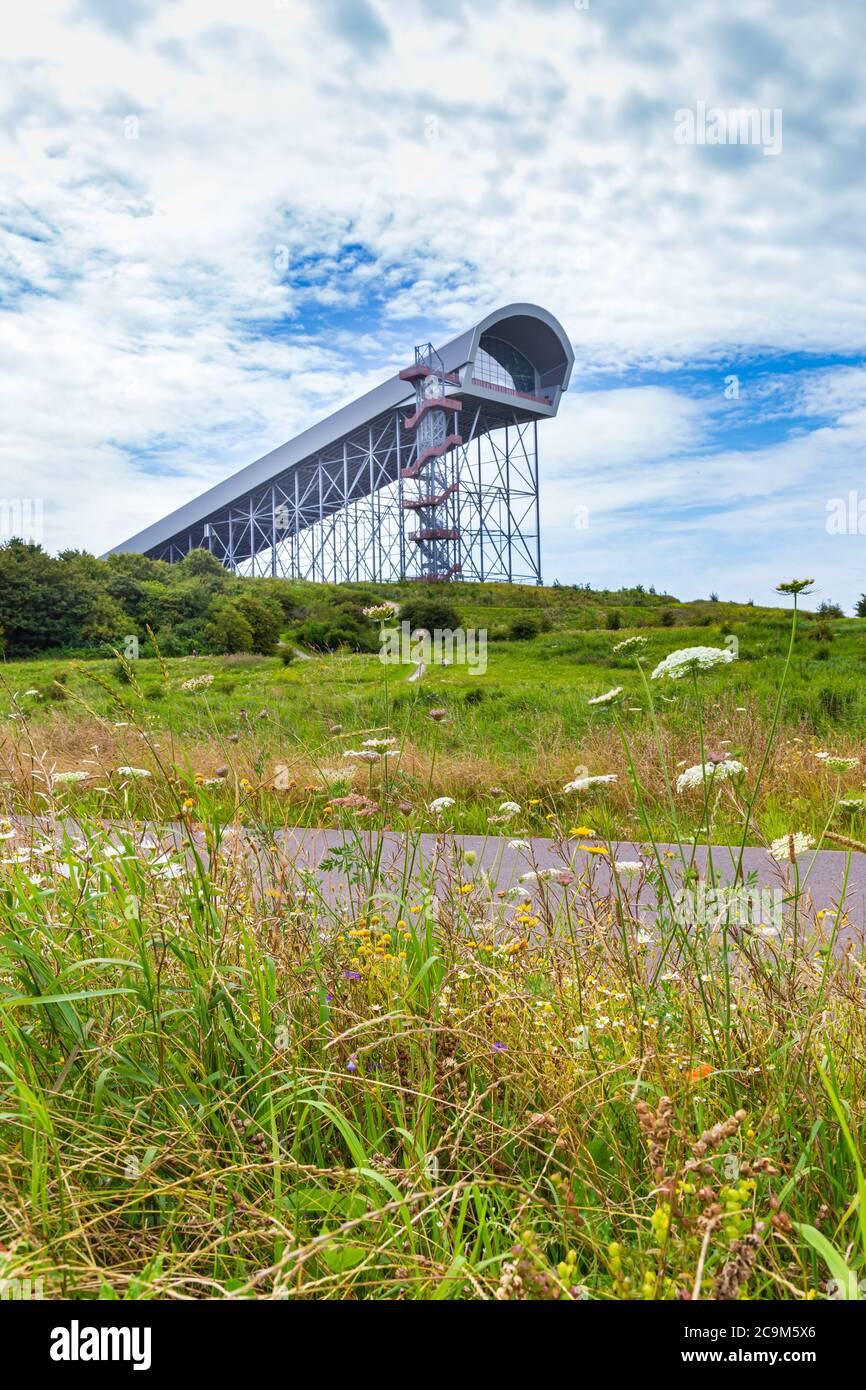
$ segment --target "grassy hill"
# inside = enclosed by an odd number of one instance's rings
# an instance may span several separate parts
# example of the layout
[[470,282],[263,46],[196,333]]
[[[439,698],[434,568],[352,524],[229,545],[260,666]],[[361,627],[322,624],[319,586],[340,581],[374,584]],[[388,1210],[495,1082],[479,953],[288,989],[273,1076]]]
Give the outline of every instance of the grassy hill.
[[[164,814],[191,793],[198,813],[254,813],[269,821],[319,822],[341,816],[332,803],[347,795],[365,795],[389,825],[420,813],[435,796],[455,797],[454,823],[467,831],[486,831],[502,799],[518,801],[524,809],[521,827],[539,833],[576,818],[581,803],[617,839],[641,834],[645,816],[663,837],[674,830],[665,802],[662,750],[672,771],[700,762],[700,733],[691,682],[649,682],[646,677],[669,652],[689,646],[736,647],[737,661],[700,679],[704,745],[756,768],[771,721],[789,644],[792,617],[785,609],[677,598],[640,592],[466,584],[447,588],[465,627],[487,631],[487,671],[431,662],[422,680],[410,682],[411,667],[381,664],[376,654],[378,623],[363,619],[369,651],[311,649],[284,666],[281,656],[229,655],[87,660],[56,658],[7,663],[0,675],[3,719],[0,764],[7,800],[24,792],[35,810],[49,793],[96,813],[117,796],[118,767],[143,766],[154,778],[123,790],[123,803],[144,814]],[[768,766],[750,836],[782,834],[795,814],[800,828],[819,835],[829,820],[850,835],[866,833],[862,812],[834,810],[834,800],[863,794],[862,733],[866,723],[866,620],[826,618],[802,614],[786,679],[777,746]],[[294,619],[281,632],[290,654],[315,614],[325,626],[345,602],[408,601],[419,585],[329,586],[284,582]],[[738,833],[744,809],[730,788],[714,811],[718,838]],[[346,756],[370,738],[391,738],[399,756],[372,767]],[[583,768],[588,775],[616,774],[617,783],[581,799],[561,791]],[[643,812],[636,805],[625,749],[627,741],[649,790]],[[816,754],[827,750],[859,759],[845,777],[830,775]],[[623,693],[612,707],[589,702],[617,685]],[[616,650],[629,636],[646,639],[639,663],[632,649]],[[529,618],[537,621],[536,635],[514,639]],[[57,782],[57,773],[88,772],[77,782]]]

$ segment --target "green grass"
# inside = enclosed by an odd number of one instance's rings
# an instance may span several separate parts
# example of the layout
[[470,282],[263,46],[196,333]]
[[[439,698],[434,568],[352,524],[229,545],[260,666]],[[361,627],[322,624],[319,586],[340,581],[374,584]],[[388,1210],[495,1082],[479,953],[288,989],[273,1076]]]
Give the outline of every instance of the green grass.
[[[110,814],[113,805],[170,814],[191,794],[201,815],[248,806],[273,823],[320,824],[329,798],[316,769],[350,765],[341,755],[367,737],[394,736],[402,757],[389,771],[384,797],[378,779],[354,778],[354,790],[375,791],[382,824],[403,825],[405,804],[418,816],[434,795],[456,796],[455,824],[467,832],[485,832],[503,794],[526,804],[527,828],[542,834],[551,816],[567,819],[572,803],[561,791],[579,766],[593,773],[617,770],[620,785],[591,812],[610,835],[627,839],[644,830],[628,785],[620,738],[610,710],[587,702],[615,684],[625,687],[616,717],[633,741],[655,795],[649,812],[652,831],[667,840],[674,826],[655,753],[652,720],[642,676],[632,656],[612,649],[630,634],[646,637],[645,670],[683,646],[739,644],[736,664],[704,681],[708,748],[720,747],[750,765],[769,725],[787,649],[789,620],[783,611],[709,602],[682,605],[671,598],[471,585],[456,594],[466,625],[502,632],[517,611],[536,610],[552,622],[552,629],[526,641],[490,640],[484,676],[459,665],[431,666],[419,684],[408,684],[409,667],[383,666],[375,655],[317,654],[284,668],[278,657],[205,657],[130,662],[131,683],[117,660],[8,662],[2,673],[0,755],[6,762],[6,800],[29,780],[32,810],[38,810],[52,770],[91,769],[92,779],[63,793],[65,803],[83,812]],[[793,812],[798,828],[818,836],[826,826],[857,839],[866,835],[866,816],[833,809],[840,795],[863,793],[862,770],[831,779],[813,756],[821,747],[858,754],[866,715],[866,620],[844,619],[823,626],[805,614],[795,644],[781,711],[781,737],[748,833],[753,844],[786,832]],[[692,693],[681,681],[655,690],[655,706],[674,764],[700,760]],[[116,766],[143,764],[156,774],[147,790],[127,788],[118,803]],[[743,807],[726,795],[715,811],[717,837],[736,836]],[[644,624],[611,631],[596,626],[612,608]],[[223,785],[195,786],[219,768],[230,769]],[[187,679],[213,676],[207,690],[183,691]],[[648,626],[663,609],[674,614],[675,627]],[[274,792],[275,768],[290,785]],[[446,723],[429,718],[433,709],[445,709]]]
[[[447,835],[436,880],[384,878],[362,835],[350,836],[350,895],[335,903],[279,859],[257,799],[241,806],[252,839],[245,844],[199,802],[192,809],[204,837],[193,842],[188,811],[179,847],[129,832],[108,834],[86,813],[74,834],[46,837],[26,820],[1,831],[0,914],[0,1279],[41,1279],[47,1297],[140,1299],[185,1297],[619,1300],[856,1298],[866,1269],[861,1158],[864,1110],[862,950],[834,951],[842,914],[814,916],[791,865],[784,926],[769,937],[753,922],[683,922],[660,853],[647,854],[641,889],[658,907],[651,921],[638,915],[633,880],[604,892],[584,868],[556,901],[542,888],[504,899]],[[281,673],[271,664],[240,665],[262,702],[264,683],[333,682],[330,699],[345,709],[366,668],[349,658]],[[637,812],[648,824],[658,797],[641,744],[623,726]],[[701,726],[742,673],[740,666],[707,675],[698,686]],[[742,805],[753,799],[776,754],[770,743],[756,759]],[[660,729],[656,755],[668,777],[674,774]],[[559,866],[572,867],[570,840],[561,838]],[[27,810],[27,798],[10,792],[12,813]],[[421,822],[406,824],[410,852]],[[507,657],[541,664],[538,651]],[[688,838],[690,812],[675,827]]]

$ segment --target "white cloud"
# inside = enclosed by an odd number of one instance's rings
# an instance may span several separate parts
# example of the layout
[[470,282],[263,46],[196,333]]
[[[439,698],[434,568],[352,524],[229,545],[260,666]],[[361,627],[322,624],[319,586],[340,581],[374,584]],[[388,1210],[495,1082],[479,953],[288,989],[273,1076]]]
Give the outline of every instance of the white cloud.
[[[763,536],[762,571],[775,583],[778,551],[808,552],[813,508],[848,485],[862,441],[861,369],[807,375],[796,403],[801,432],[755,454],[714,444],[720,414],[678,386],[676,370],[697,360],[725,370],[750,351],[861,353],[865,270],[859,244],[866,192],[850,172],[862,161],[863,99],[854,58],[866,37],[866,11],[854,0],[839,0],[827,25],[804,0],[760,0],[672,7],[657,0],[579,10],[565,0],[424,3],[408,0],[395,11],[381,0],[294,0],[240,7],[232,0],[111,5],[105,0],[53,0],[18,9],[4,34],[5,109],[0,115],[0,153],[7,173],[0,266],[6,290],[0,316],[0,495],[45,495],[48,545],[105,549],[374,383],[410,354],[416,330],[444,337],[502,301],[530,298],[553,309],[573,336],[578,359],[574,397],[543,432],[546,573],[616,583],[634,576],[699,592],[716,564],[729,592],[744,536]],[[783,154],[766,159],[757,148],[684,148],[673,141],[674,111],[698,102],[783,108]],[[588,494],[597,523],[575,547],[560,505]],[[669,374],[670,385],[596,390],[605,373],[619,381],[648,368]],[[711,505],[726,547],[709,554],[694,499]],[[841,577],[845,564],[819,537],[814,556]],[[782,388],[763,402],[781,421],[792,402]],[[769,548],[763,506],[779,509]]]

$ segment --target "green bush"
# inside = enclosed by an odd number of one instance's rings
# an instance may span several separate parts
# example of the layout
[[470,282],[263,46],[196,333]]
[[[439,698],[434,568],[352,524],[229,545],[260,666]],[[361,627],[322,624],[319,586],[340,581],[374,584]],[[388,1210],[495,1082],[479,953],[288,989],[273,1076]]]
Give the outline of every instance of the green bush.
[[224,598],[214,600],[210,608],[210,617],[204,631],[205,640],[211,649],[220,654],[252,652],[254,639],[252,627],[242,611],[230,600]]
[[435,630],[456,630],[463,626],[461,615],[452,603],[447,599],[432,595],[421,595],[407,599],[401,606],[399,620],[409,622],[411,630],[425,629],[431,632]]
[[533,616],[526,614],[514,619],[510,624],[508,632],[510,640],[527,640],[538,636],[540,629],[539,621]]

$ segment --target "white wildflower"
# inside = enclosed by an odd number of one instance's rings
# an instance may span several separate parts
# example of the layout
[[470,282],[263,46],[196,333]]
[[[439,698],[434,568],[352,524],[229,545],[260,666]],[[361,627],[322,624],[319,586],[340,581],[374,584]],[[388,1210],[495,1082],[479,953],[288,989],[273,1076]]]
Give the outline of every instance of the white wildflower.
[[509,816],[519,814],[522,809],[519,803],[505,801],[499,807],[500,814]]
[[212,674],[203,674],[199,676],[191,678],[181,684],[180,690],[189,692],[194,691],[208,687],[213,683],[214,677]]
[[529,850],[531,847],[530,841],[523,839],[515,839],[508,842],[508,847],[513,850]]
[[627,638],[615,645],[612,650],[615,654],[624,651],[635,651],[640,650],[646,646],[648,639],[642,636],[634,636]]
[[520,875],[518,881],[521,883],[530,883],[541,882],[557,878],[561,871],[552,867],[535,871],[528,871]]
[[399,609],[398,605],[392,601],[383,601],[380,605],[366,607],[362,609],[363,616],[373,619],[383,619],[391,617],[398,613]]
[[619,874],[630,876],[637,875],[643,871],[644,865],[642,861],[632,861],[618,860],[613,863],[614,870]]
[[152,775],[149,770],[128,766],[121,766],[116,769],[117,773],[123,776],[134,778],[148,778]]
[[731,650],[699,646],[682,649],[669,654],[652,672],[652,680],[667,677],[674,679],[680,679],[689,674],[694,670],[707,670],[718,666],[730,664],[736,658]]
[[824,757],[824,765],[832,770],[841,772],[846,771],[851,771],[860,766],[858,757],[847,757],[841,756],[829,755]]
[[344,768],[324,767],[318,770],[318,775],[323,783],[326,787],[348,781],[355,775],[355,770],[351,768]]
[[444,796],[435,799],[429,804],[428,809],[432,812],[438,814],[456,804],[454,798]]
[[55,773],[51,776],[51,786],[82,782],[91,776],[89,772],[81,770],[68,771]]
[[677,779],[677,791],[682,792],[703,787],[705,779],[709,783],[718,780],[726,780],[745,772],[745,766],[736,760],[726,760],[720,763],[708,763],[687,768]]
[[363,741],[362,748],[372,748],[372,749],[391,746],[396,740],[393,736],[386,738],[373,738]]
[[567,784],[562,790],[567,793],[586,790],[593,785],[605,784],[617,782],[618,778],[616,774],[605,774],[600,775],[581,777]]
[[811,835],[801,832],[795,832],[774,840],[769,847],[768,853],[779,862],[784,862],[796,857],[814,847],[815,841]]

